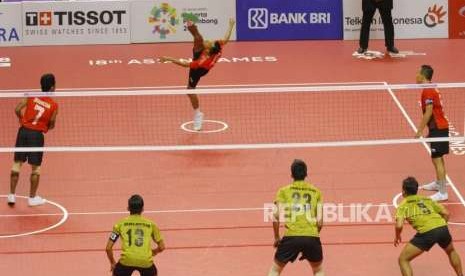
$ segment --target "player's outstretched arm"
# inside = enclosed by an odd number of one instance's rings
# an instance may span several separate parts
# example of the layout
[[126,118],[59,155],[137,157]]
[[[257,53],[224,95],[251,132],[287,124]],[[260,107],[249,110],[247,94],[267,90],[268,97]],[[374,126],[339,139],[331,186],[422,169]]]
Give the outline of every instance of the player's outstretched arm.
[[230,18],[229,23],[229,27],[227,32],[226,33],[223,41],[225,45],[228,41],[229,41],[232,34],[232,32],[236,22],[235,21],[233,18]]
[[279,204],[277,203],[275,203],[276,206],[274,214],[273,226],[274,238],[274,247],[276,247],[279,245],[280,239],[279,229],[280,227],[280,223],[279,218],[280,220],[280,215]]
[[165,57],[161,57],[160,60],[162,62],[171,62],[177,65],[188,68],[190,66],[190,62],[188,62],[183,60],[170,57],[163,56]]

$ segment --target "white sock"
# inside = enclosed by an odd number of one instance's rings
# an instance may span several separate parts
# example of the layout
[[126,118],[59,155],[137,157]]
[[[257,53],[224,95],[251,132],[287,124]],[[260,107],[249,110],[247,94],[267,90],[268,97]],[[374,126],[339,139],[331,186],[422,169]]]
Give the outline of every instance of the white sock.
[[197,115],[201,114],[200,108],[198,108],[194,110],[194,113],[197,117]]
[[273,264],[268,275],[269,276],[279,276],[282,270],[282,268],[277,265],[275,264],[277,263],[273,263]]

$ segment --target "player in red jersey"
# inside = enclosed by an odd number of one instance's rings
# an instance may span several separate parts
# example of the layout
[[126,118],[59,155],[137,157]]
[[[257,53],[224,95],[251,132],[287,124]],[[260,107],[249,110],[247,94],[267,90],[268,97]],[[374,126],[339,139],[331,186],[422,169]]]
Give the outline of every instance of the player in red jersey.
[[[159,59],[163,62],[169,61],[183,67],[189,68],[189,77],[187,89],[195,89],[201,77],[205,76],[214,66],[221,56],[224,45],[226,45],[229,40],[235,24],[235,19],[229,19],[229,28],[223,40],[218,40],[212,41],[204,40],[197,27],[192,21],[187,21],[187,28],[194,38],[193,57],[192,63],[187,61],[170,57],[162,57]],[[194,111],[194,130],[200,131],[202,127],[203,114],[200,110],[199,100],[197,94],[188,94]]]
[[[432,138],[445,137],[449,137],[449,123],[444,113],[440,92],[434,88],[425,88],[422,93],[421,100],[421,106],[423,114],[422,119],[417,129],[416,138],[418,138],[422,136],[424,128],[428,125],[429,133],[428,137]],[[447,185],[445,164],[443,156],[449,153],[449,141],[443,142],[434,142],[430,143],[432,161],[436,172],[436,181],[422,186],[423,189],[428,190],[439,191],[431,197],[433,200],[438,201],[447,200],[448,196],[446,186]],[[422,65],[416,77],[416,81],[420,84],[427,83],[431,83],[432,78],[434,71],[432,67],[428,65]]]
[[[24,99],[16,106],[15,111],[21,125],[18,131],[16,143],[16,147],[44,147],[44,134],[50,129],[54,129],[56,121],[58,106],[50,97],[45,96],[43,97],[31,97]],[[8,204],[12,207],[15,203],[15,195],[16,187],[18,183],[20,170],[23,163],[28,161],[32,168],[30,179],[31,187],[28,202],[29,206],[35,206],[44,204],[47,201],[36,194],[38,188],[40,175],[40,168],[43,156],[43,152],[15,152],[14,157],[14,163],[11,171],[10,182],[10,193],[8,196]],[[55,77],[51,74],[46,74],[41,77],[41,88],[43,92],[51,92],[55,91]]]

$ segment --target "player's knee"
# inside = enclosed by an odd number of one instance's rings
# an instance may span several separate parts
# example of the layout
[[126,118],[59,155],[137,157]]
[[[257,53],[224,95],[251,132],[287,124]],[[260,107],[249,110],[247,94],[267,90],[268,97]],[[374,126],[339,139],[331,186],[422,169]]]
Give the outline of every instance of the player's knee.
[[22,164],[22,162],[15,162],[12,167],[11,171],[19,174]]
[[322,269],[322,262],[310,262],[310,264],[314,273],[318,273],[318,272],[322,271],[323,267]]
[[19,177],[19,172],[15,171],[12,170],[10,176],[13,177]]
[[31,176],[40,176],[40,168],[42,167],[38,166],[32,166],[32,169]]

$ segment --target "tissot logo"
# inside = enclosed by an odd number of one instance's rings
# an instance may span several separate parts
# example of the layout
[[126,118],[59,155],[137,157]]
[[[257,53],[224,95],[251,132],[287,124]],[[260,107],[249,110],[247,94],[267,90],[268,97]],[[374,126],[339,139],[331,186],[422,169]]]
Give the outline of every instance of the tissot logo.
[[53,12],[49,11],[41,12],[26,12],[26,26],[50,26],[54,25],[63,26],[84,25],[86,24],[91,25],[95,25],[100,24],[107,25],[111,24],[115,22],[119,25],[121,25],[123,16],[127,12],[124,10],[116,10],[112,11],[106,10],[101,12],[95,11],[57,11]]
[[269,18],[268,14],[268,10],[265,8],[252,8],[248,10],[248,25],[249,29],[267,29],[269,24],[268,19]]

